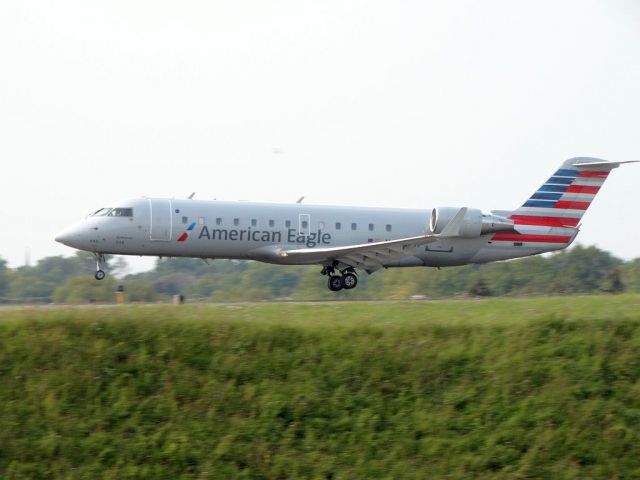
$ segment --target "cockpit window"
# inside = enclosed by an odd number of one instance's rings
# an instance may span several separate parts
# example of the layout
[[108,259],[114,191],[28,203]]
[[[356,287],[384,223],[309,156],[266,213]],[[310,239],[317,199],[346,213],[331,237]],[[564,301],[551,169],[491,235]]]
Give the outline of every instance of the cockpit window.
[[92,216],[105,216],[109,214],[109,212],[113,209],[109,208],[101,208],[92,214]]
[[133,209],[131,208],[113,208],[108,214],[108,216],[117,217],[133,217]]

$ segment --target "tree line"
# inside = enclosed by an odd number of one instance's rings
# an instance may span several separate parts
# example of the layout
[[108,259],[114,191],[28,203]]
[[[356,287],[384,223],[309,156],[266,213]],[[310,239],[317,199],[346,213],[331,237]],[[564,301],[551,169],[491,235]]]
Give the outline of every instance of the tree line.
[[122,257],[112,257],[107,260],[108,277],[100,283],[93,278],[95,263],[92,255],[82,252],[70,257],[53,256],[41,259],[36,265],[10,269],[0,257],[0,303],[78,303],[115,301],[115,290],[121,284],[128,302],[150,302],[167,300],[178,293],[193,301],[251,301],[285,299],[298,300],[444,298],[455,296],[506,296],[635,292],[640,292],[640,258],[624,261],[594,246],[586,247],[578,245],[571,249],[548,255],[482,265],[441,268],[406,268],[382,270],[371,275],[361,274],[358,288],[350,291],[329,292],[326,287],[326,277],[319,276],[319,266],[279,266],[247,261],[218,260],[205,263],[200,259],[160,258],[152,271],[125,276],[126,264]]

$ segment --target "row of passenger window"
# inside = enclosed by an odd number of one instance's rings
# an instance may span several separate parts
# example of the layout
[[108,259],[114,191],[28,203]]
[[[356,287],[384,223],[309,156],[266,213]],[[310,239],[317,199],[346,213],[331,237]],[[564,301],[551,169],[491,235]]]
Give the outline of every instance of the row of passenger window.
[[[309,224],[307,220],[302,220],[300,223],[300,227],[305,230],[309,228]],[[220,217],[216,217],[215,223],[217,226],[221,226],[224,220]],[[240,218],[233,218],[233,226],[240,226]],[[251,227],[258,227],[258,219],[251,219]],[[285,220],[285,228],[292,228],[292,220]],[[342,222],[335,222],[335,230],[342,230]],[[385,224],[385,232],[392,232],[392,224]],[[271,219],[267,221],[270,228],[275,228],[275,220]],[[368,227],[368,231],[375,231],[375,224],[369,222]],[[182,223],[186,224],[190,222],[187,216],[182,216]],[[205,221],[204,217],[198,217],[198,224],[204,225]],[[318,229],[323,230],[325,229],[325,222],[319,222]],[[358,227],[357,223],[353,222],[351,225],[351,230],[356,231]]]
[[[371,231],[375,231],[375,224],[369,222],[368,226],[368,230]],[[336,222],[335,227],[336,230],[341,230],[342,226],[341,222]],[[386,224],[385,229],[386,232],[390,232],[392,231],[392,227],[390,224]],[[355,230],[354,231],[358,229],[358,225],[354,222],[355,223],[351,223],[351,230]]]
[[[92,216],[106,216],[129,217],[133,217],[133,208],[104,208],[95,212]],[[302,220],[300,223],[300,227],[305,230],[309,228],[309,224],[307,220]],[[240,226],[240,218],[233,218],[233,226]],[[251,227],[258,227],[258,219],[251,219]],[[285,220],[285,228],[292,228],[292,220]],[[335,230],[342,230],[342,222],[335,222]],[[223,223],[223,219],[219,216],[215,222],[217,226],[221,226]],[[268,222],[268,226],[271,228],[275,228],[275,221],[271,218]],[[375,231],[375,224],[369,222],[368,227],[368,231]],[[391,232],[393,227],[389,224],[385,224],[385,232]],[[325,222],[319,222],[318,227],[321,231],[325,229]],[[186,224],[190,222],[187,216],[182,216],[182,223]],[[204,225],[205,221],[204,217],[198,217],[198,224]],[[358,230],[358,225],[354,221],[351,225],[351,230]]]

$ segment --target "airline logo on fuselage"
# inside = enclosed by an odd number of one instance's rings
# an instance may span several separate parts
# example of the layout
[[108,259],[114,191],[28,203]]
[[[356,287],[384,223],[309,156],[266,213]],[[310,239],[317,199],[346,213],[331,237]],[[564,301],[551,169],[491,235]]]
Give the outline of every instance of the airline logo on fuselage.
[[[218,241],[234,241],[259,242],[273,244],[287,243],[290,244],[302,244],[309,248],[313,248],[317,245],[327,245],[331,244],[331,234],[324,233],[320,230],[308,234],[300,233],[295,229],[288,229],[285,236],[282,231],[272,230],[252,230],[251,227],[244,229],[209,228],[207,225],[203,225],[197,237],[198,240],[204,239]],[[188,236],[183,239],[186,234],[186,231],[177,241],[184,241]]]
[[177,240],[178,242],[182,242],[188,239],[189,235],[188,231],[189,232],[191,231],[195,228],[196,224],[195,222],[191,224],[190,224],[188,228],[182,234]]

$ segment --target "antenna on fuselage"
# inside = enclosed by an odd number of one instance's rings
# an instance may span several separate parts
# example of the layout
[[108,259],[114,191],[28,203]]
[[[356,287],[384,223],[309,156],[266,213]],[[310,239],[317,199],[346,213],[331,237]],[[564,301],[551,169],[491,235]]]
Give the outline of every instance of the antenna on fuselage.
[[192,192],[192,194],[188,196],[188,199],[192,200],[194,197],[196,193],[197,192]]
[[297,204],[301,204],[305,197],[306,196],[301,196],[296,202]]

